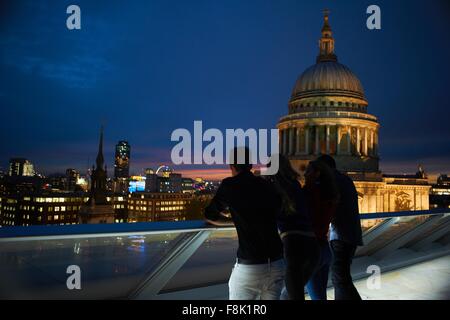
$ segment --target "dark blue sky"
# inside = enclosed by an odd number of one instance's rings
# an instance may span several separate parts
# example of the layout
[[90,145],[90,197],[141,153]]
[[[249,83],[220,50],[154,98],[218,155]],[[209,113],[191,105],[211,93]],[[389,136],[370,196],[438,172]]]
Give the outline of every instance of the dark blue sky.
[[[202,120],[206,128],[274,128],[280,116],[287,114],[287,103],[297,76],[315,61],[322,22],[322,9],[328,7],[331,11],[330,22],[333,29],[339,61],[348,66],[358,75],[364,87],[369,104],[369,112],[379,117],[381,166],[386,172],[414,172],[419,161],[431,172],[450,172],[450,117],[449,82],[450,68],[449,19],[450,7],[448,1],[306,1],[291,0],[255,1],[243,0],[163,1],[43,1],[2,0],[0,6],[0,107],[1,112],[0,141],[0,166],[6,169],[9,157],[21,156],[30,159],[39,171],[48,173],[74,167],[82,171],[94,162],[100,123],[105,123],[105,157],[110,168],[113,164],[113,147],[118,140],[127,139],[132,146],[132,171],[139,173],[143,168],[170,161],[171,131],[181,127],[192,129],[194,120]],[[82,12],[82,30],[69,32],[66,27],[66,7],[71,4],[79,4]],[[372,32],[366,28],[366,7],[371,4],[380,5],[382,12],[382,30]]]

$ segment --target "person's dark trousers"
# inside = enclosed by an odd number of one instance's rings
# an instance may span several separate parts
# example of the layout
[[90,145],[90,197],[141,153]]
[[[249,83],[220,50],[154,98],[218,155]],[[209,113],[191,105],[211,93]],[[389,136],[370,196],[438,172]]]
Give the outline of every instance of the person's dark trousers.
[[351,265],[356,250],[356,246],[340,240],[332,240],[330,243],[332,251],[331,275],[335,293],[335,300],[361,300],[361,298],[353,283],[351,275]]
[[304,288],[314,271],[319,261],[320,253],[320,249],[316,239],[315,238],[301,235],[292,234],[284,237],[283,240],[286,268],[285,283],[288,294],[290,300],[305,300],[305,295]]
[[309,295],[312,300],[327,300],[327,288],[329,272],[332,254],[329,245],[328,241],[324,241],[319,243],[320,249],[320,255],[319,262],[311,277],[306,286]]

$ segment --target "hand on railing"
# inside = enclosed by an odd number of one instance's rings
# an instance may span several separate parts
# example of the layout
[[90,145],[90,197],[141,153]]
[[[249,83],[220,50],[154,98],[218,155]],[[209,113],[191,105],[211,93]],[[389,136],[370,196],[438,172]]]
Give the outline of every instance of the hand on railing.
[[231,217],[231,213],[228,211],[224,211],[219,213],[220,214],[220,218],[216,220],[205,219],[205,221],[209,224],[216,226],[221,226],[219,227],[228,226],[233,226],[234,224],[234,223]]
[[228,219],[231,219],[232,217],[230,212],[228,211],[226,212],[220,212],[220,215]]

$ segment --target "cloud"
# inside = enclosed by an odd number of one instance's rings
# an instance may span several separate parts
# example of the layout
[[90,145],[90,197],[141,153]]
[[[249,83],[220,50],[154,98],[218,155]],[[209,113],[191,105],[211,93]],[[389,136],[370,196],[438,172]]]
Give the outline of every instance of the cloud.
[[230,170],[231,169],[228,168],[224,169],[193,169],[181,170],[177,170],[177,172],[181,173],[183,176],[191,178],[195,178],[200,177],[204,179],[211,180],[221,180],[227,177],[231,176]]
[[14,54],[14,50],[10,50],[7,46],[6,49],[4,64],[15,67],[24,73],[58,81],[69,88],[90,88],[94,87],[99,79],[107,75],[113,68],[111,63],[104,58],[97,54],[90,53],[88,54],[80,52],[73,54],[67,54],[66,59],[62,60],[54,60],[44,55],[18,55]]
[[[15,15],[16,19],[11,19],[7,30],[0,31],[0,44],[2,51],[0,58],[0,63],[8,66],[12,66],[28,74],[33,74],[48,79],[53,79],[70,88],[92,88],[101,79],[113,70],[113,64],[106,57],[106,53],[115,46],[116,40],[109,33],[109,29],[103,19],[85,19],[85,30],[68,30],[65,25],[65,15],[64,4],[42,3],[38,6],[33,2],[25,2],[20,4],[16,10],[12,10],[11,16]],[[20,19],[24,19],[23,23],[19,23]]]

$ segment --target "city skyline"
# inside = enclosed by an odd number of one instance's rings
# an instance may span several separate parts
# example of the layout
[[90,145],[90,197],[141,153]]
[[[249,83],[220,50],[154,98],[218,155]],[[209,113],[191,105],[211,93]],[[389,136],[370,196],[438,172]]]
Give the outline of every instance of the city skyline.
[[[450,296],[450,107],[448,99],[450,0],[346,0],[193,0],[153,1],[88,0],[0,0],[0,146],[0,299],[57,299],[186,301],[171,309],[180,316],[236,316],[257,315],[270,318],[279,313],[277,300],[448,300]],[[224,301],[218,304],[200,303],[207,300]],[[260,302],[240,304],[239,299]]]
[[[2,20],[9,28],[1,28],[3,53],[0,57],[0,103],[7,121],[0,130],[3,143],[0,165],[6,171],[9,158],[25,157],[42,173],[64,172],[66,168],[87,169],[94,164],[98,131],[101,124],[105,125],[105,160],[111,176],[114,166],[114,145],[120,140],[127,140],[132,147],[130,173],[137,173],[145,168],[170,163],[170,133],[177,128],[191,128],[194,120],[203,120],[210,128],[275,128],[276,122],[286,111],[292,85],[300,72],[313,63],[317,52],[322,9],[328,6],[332,13],[331,19],[337,42],[336,53],[360,78],[370,104],[370,111],[381,119],[380,140],[380,168],[383,172],[412,173],[420,162],[430,174],[448,173],[450,160],[450,128],[445,124],[448,117],[448,102],[445,98],[447,66],[442,64],[450,52],[450,45],[442,40],[449,23],[445,18],[446,3],[437,1],[424,8],[421,1],[391,3],[383,1],[378,3],[382,10],[382,30],[370,31],[365,26],[367,3],[350,4],[321,1],[315,3],[271,2],[255,7],[248,3],[212,4],[178,3],[171,8],[164,4],[131,3],[128,14],[117,19],[124,12],[115,4],[81,2],[83,28],[79,31],[68,31],[65,27],[65,3],[59,4],[24,2],[4,5]],[[177,172],[199,176],[214,175],[219,179],[228,174],[226,166],[173,166]]]

